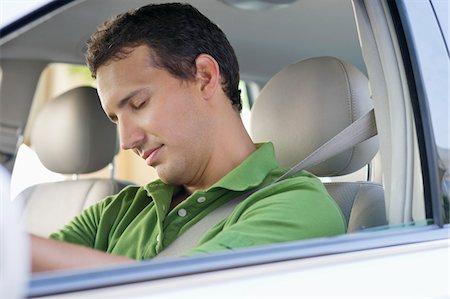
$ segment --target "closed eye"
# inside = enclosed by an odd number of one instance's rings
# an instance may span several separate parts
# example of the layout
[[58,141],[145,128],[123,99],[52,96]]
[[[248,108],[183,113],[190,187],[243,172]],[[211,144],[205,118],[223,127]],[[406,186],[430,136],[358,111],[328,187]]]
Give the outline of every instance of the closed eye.
[[139,100],[136,100],[130,101],[130,105],[133,110],[139,110],[143,108],[147,102],[147,100],[137,99]]
[[110,114],[107,115],[109,119],[112,123],[117,124],[117,120],[118,120],[116,115]]

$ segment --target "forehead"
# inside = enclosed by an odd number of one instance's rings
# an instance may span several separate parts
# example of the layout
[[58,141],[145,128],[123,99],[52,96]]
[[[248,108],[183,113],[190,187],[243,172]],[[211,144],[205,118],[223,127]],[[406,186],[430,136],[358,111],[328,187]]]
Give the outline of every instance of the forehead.
[[151,79],[156,77],[156,73],[161,70],[155,67],[152,60],[151,49],[147,46],[143,45],[137,47],[124,49],[126,55],[118,59],[113,59],[98,68],[97,73],[97,82],[99,95],[102,102],[113,100],[120,97],[124,94],[128,93],[137,88],[149,83]]

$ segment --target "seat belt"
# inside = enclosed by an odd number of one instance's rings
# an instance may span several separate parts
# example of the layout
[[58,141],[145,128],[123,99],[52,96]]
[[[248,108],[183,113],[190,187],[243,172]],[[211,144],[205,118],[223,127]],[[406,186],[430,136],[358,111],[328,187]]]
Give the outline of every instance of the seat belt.
[[305,169],[323,162],[336,155],[376,135],[377,131],[374,113],[373,109],[348,126],[301,161],[275,180],[251,190],[229,201],[204,217],[196,223],[183,234],[176,239],[166,248],[154,258],[175,257],[180,256],[184,253],[193,248],[199,242],[201,237],[214,225],[228,216],[238,204],[254,193],[266,187],[281,181]]

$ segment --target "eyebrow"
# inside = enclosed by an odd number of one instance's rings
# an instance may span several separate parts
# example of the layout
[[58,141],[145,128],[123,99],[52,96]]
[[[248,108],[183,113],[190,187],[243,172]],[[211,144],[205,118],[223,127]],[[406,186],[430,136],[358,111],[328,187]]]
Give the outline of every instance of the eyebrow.
[[[142,89],[138,89],[131,92],[124,97],[115,105],[117,109],[121,109],[134,97],[138,94],[142,92],[148,88],[140,88]],[[113,119],[115,115],[113,114],[108,114],[109,119]]]
[[137,95],[138,94],[142,92],[148,88],[142,88],[131,92],[123,98],[120,100],[116,106],[119,109],[124,107],[129,101],[131,99]]

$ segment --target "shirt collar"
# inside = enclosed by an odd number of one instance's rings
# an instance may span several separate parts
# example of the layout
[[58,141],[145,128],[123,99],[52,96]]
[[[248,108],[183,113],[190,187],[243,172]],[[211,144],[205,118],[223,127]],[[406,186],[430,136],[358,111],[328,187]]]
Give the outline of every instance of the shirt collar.
[[[238,166],[231,171],[207,190],[208,191],[215,189],[226,189],[234,191],[243,191],[260,185],[271,171],[279,167],[275,157],[273,144],[271,142],[255,144],[257,149]],[[162,196],[165,200],[170,202],[173,193],[178,191],[180,187],[171,186],[164,183],[160,180],[156,180],[144,186],[144,188],[149,196],[154,198]],[[158,196],[155,195],[159,192]]]
[[279,167],[275,157],[273,144],[269,142],[267,143],[256,144],[257,150],[248,157],[238,166],[231,171],[209,189],[210,190],[214,188],[221,188],[236,191],[243,191],[253,187],[256,187],[260,185],[271,171]]

